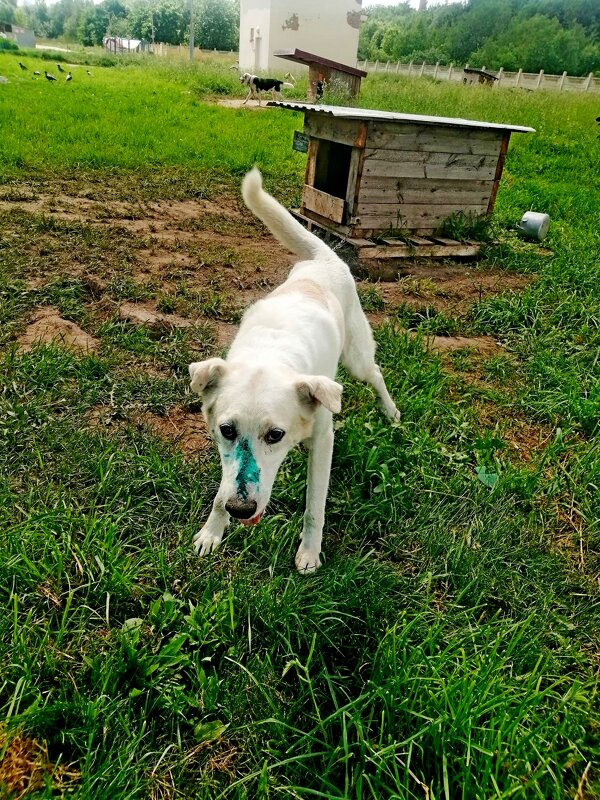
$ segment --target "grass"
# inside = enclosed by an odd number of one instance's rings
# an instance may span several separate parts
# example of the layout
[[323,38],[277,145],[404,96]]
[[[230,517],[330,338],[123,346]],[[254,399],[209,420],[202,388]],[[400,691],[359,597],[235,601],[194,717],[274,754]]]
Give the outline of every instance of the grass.
[[[112,200],[137,204],[186,198],[235,201],[241,173],[258,160],[269,186],[288,206],[302,181],[303,157],[291,149],[292,131],[303,123],[294,113],[229,110],[207,102],[225,89],[243,96],[228,65],[175,66],[145,62],[102,67],[55,86],[20,75],[16,56],[0,53],[0,72],[11,80],[2,87],[0,154],[0,359],[0,593],[5,612],[0,621],[0,729],[3,744],[45,753],[44,781],[36,765],[31,798],[56,797],[65,775],[73,776],[64,791],[77,798],[372,798],[529,798],[586,800],[600,796],[597,686],[600,552],[599,350],[600,154],[593,96],[478,89],[372,75],[364,82],[363,105],[533,125],[536,135],[513,137],[494,219],[494,238],[472,274],[530,275],[528,287],[479,299],[459,318],[438,307],[435,278],[407,281],[401,304],[391,307],[379,287],[363,282],[358,289],[367,309],[390,317],[376,332],[382,369],[404,416],[392,429],[382,420],[369,389],[346,379],[327,510],[324,567],[310,579],[292,572],[303,505],[305,454],[292,452],[278,476],[271,511],[256,529],[232,526],[215,556],[199,561],[189,546],[209,507],[220,473],[213,449],[187,454],[147,425],[148,415],[165,420],[177,408],[197,417],[198,407],[187,393],[187,362],[217,352],[210,323],[238,318],[236,288],[219,278],[199,288],[174,272],[137,277],[151,243],[141,234],[101,212]],[[16,342],[30,313],[49,304],[98,338],[98,352],[82,356],[54,345],[21,352]],[[117,317],[122,300],[157,301],[159,309],[207,323],[173,331],[136,328]],[[504,348],[494,357],[459,350],[449,361],[426,350],[424,337],[432,333],[494,336]],[[19,201],[49,196],[100,202],[96,224],[18,205]],[[543,248],[518,240],[513,226],[528,207],[551,214],[551,232]],[[216,274],[223,262],[237,275],[236,253],[199,239],[191,256]],[[181,226],[188,235],[206,231],[206,221]],[[9,780],[8,757],[0,757],[0,782]],[[229,229],[214,211],[214,236]],[[514,435],[518,423],[529,437],[524,447]],[[258,236],[243,223],[238,236]]]

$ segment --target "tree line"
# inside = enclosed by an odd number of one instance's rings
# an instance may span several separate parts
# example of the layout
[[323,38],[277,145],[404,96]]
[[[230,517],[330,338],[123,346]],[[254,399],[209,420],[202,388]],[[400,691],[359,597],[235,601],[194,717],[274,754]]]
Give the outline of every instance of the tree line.
[[[38,37],[78,42],[84,46],[101,45],[105,36],[116,36],[177,45],[189,42],[190,6],[188,0],[104,0],[97,4],[89,0],[59,0],[51,5],[44,0],[37,0],[24,6],[17,6],[17,0],[0,0],[0,21],[14,23],[33,30]],[[196,46],[207,49],[228,50],[237,50],[239,37],[239,0],[193,0],[194,38]]]
[[544,71],[550,74],[560,74],[564,71],[571,75],[600,74],[600,0],[467,0],[466,2],[434,6],[424,11],[414,11],[406,1],[393,7],[377,6],[366,9],[367,18],[360,28],[359,59],[450,63],[516,71],[521,68],[526,72]]

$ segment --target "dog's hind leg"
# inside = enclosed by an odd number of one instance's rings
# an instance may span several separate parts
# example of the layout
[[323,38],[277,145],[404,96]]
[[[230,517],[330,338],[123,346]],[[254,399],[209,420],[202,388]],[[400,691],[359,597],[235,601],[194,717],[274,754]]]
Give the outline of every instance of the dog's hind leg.
[[375,360],[375,344],[370,326],[358,302],[346,319],[346,336],[341,359],[344,366],[352,376],[359,380],[369,384],[376,390],[381,408],[391,421],[396,421],[400,419],[400,413],[389,393],[380,369]]
[[230,517],[224,506],[224,500],[221,496],[221,490],[220,488],[214,500],[212,509],[204,526],[193,538],[193,544],[199,556],[203,556],[208,554],[218,548],[221,542],[225,529],[229,523]]
[[315,423],[312,436],[307,444],[309,449],[306,502],[306,507],[300,545],[295,558],[295,563],[299,572],[306,574],[314,573],[321,564],[320,559],[323,525],[324,527],[326,497],[328,490],[334,439],[333,427],[331,414],[323,411],[323,417]]

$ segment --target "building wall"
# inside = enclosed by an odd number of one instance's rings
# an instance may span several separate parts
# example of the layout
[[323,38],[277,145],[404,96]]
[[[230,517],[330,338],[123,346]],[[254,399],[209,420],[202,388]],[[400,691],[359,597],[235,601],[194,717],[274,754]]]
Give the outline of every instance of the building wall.
[[269,47],[271,11],[270,13],[271,0],[240,0],[240,30],[239,53],[239,65],[241,70],[256,73],[269,70]]
[[0,22],[0,30],[5,37],[13,41],[20,47],[34,48],[36,45],[36,41],[34,31],[20,27],[11,23],[4,23]]
[[[274,50],[298,48],[350,66],[356,66],[361,10],[361,0],[240,0],[240,37],[239,60],[241,69],[256,72],[278,70],[302,71],[301,67],[273,56]],[[260,32],[260,38],[255,37],[257,28]],[[254,29],[254,41],[250,41]]]

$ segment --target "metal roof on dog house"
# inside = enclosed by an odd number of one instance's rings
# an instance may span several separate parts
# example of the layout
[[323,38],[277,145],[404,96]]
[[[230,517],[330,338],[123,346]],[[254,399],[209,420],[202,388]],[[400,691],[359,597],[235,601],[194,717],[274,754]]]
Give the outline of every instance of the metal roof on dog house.
[[304,112],[304,133],[308,138],[307,161],[300,214],[345,238],[395,236],[409,232],[415,234],[430,234],[439,230],[447,218],[457,213],[484,215],[492,212],[511,133],[534,133],[534,128],[447,117],[438,117],[334,106],[278,101],[268,105]]

